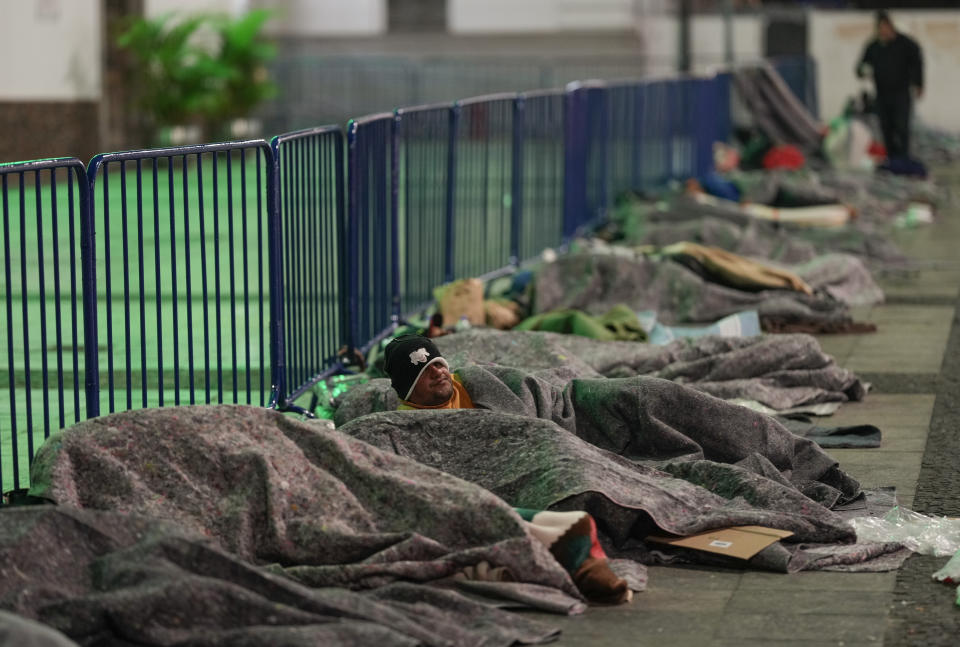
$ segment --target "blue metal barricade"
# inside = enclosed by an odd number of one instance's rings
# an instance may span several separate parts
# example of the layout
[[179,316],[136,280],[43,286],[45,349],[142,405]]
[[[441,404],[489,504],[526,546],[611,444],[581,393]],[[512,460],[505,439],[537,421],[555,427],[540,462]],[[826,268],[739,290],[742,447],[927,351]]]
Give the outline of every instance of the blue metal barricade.
[[610,99],[608,86],[600,80],[568,85],[565,110],[564,237],[568,239],[603,221],[606,217],[610,201],[610,178],[608,174],[610,134]]
[[671,107],[671,80],[661,79],[641,83],[637,89],[639,96],[637,122],[639,130],[638,137],[638,166],[637,189],[644,190],[661,187],[671,179],[673,152],[672,148],[673,134]]
[[278,263],[281,275],[276,292],[271,291],[271,298],[282,298],[283,322],[283,366],[277,370],[281,380],[272,405],[284,409],[291,408],[293,401],[319,381],[339,370],[338,352],[346,337],[346,274],[344,268],[343,241],[345,221],[343,132],[339,126],[326,126],[280,135],[272,139],[271,146],[277,167],[277,204],[279,215],[281,259]]
[[480,277],[508,267],[516,259],[513,238],[514,107],[515,94],[500,94],[466,99],[456,103],[454,107],[455,157],[453,211],[453,278]]
[[712,145],[717,135],[716,121],[710,117],[717,108],[718,97],[716,78],[712,77],[690,77],[674,80],[673,87],[672,123],[674,127],[672,148],[673,154],[671,178],[680,181],[701,176],[713,169]]
[[397,185],[398,266],[400,275],[401,314],[408,315],[421,310],[433,301],[433,288],[454,279],[452,244],[454,232],[453,216],[454,118],[455,113],[450,103],[398,109],[396,113],[396,165],[393,170]]
[[276,223],[270,223],[274,211],[273,152],[264,140],[103,154],[92,158],[88,170],[91,219],[97,224],[97,300],[101,378],[100,391],[101,409],[107,412],[150,406],[227,402],[265,405],[280,377],[264,375],[281,340],[280,331],[269,327],[282,325],[282,313],[271,312],[270,294],[281,274],[271,265],[280,255],[270,247],[275,244]]
[[0,410],[0,482],[3,491],[27,487],[29,463],[40,443],[54,431],[98,413],[94,397],[96,376],[96,321],[89,316],[89,305],[82,302],[89,286],[83,284],[90,276],[91,249],[84,245],[90,241],[91,228],[87,208],[87,189],[82,162],[74,158],[55,159],[0,165],[3,277],[0,281],[5,333],[0,336],[1,356],[7,360],[0,372],[0,382],[7,395]]
[[[708,105],[712,107],[714,118],[711,123],[713,130],[713,141],[720,142],[726,142],[730,141],[732,134],[731,96],[732,76],[731,72],[726,71],[718,73],[713,77],[712,98]],[[712,155],[712,142],[711,144],[711,157]]]
[[515,186],[513,200],[515,206],[516,256],[520,262],[537,256],[543,249],[560,245],[563,241],[564,139],[564,93],[560,90],[545,90],[521,94],[516,100],[515,127],[518,135],[515,144],[516,157],[514,165]]
[[640,147],[640,134],[643,105],[642,83],[625,82],[612,85],[607,89],[608,101],[609,136],[607,169],[610,191],[613,199],[625,191],[639,189],[639,162],[637,152]]
[[712,146],[714,141],[727,139],[730,127],[729,104],[729,75],[718,77],[695,77],[609,83],[595,82],[572,84],[567,93],[567,132],[565,140],[567,162],[565,190],[565,234],[570,237],[573,231],[602,223],[612,202],[625,192],[657,189],[671,182],[700,176],[712,169]]
[[394,115],[389,112],[350,120],[347,130],[347,159],[348,177],[346,263],[348,268],[348,285],[349,321],[348,350],[358,349],[363,352],[395,329],[400,317],[400,278],[398,252],[398,229],[396,219],[396,178],[391,171],[396,167],[394,137]]

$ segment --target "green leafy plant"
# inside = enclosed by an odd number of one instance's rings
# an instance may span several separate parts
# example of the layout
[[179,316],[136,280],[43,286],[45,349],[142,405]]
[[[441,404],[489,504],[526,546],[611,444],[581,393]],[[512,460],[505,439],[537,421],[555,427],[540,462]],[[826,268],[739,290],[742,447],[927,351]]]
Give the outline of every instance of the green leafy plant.
[[231,120],[248,116],[260,102],[275,95],[276,87],[267,77],[266,64],[275,56],[276,48],[263,37],[262,29],[271,16],[268,10],[254,10],[236,18],[217,14],[200,14],[183,17],[167,14],[154,18],[136,18],[117,39],[118,45],[133,54],[136,104],[151,144],[159,143],[162,130],[177,125],[196,125],[202,127],[204,137],[210,139],[226,139]]

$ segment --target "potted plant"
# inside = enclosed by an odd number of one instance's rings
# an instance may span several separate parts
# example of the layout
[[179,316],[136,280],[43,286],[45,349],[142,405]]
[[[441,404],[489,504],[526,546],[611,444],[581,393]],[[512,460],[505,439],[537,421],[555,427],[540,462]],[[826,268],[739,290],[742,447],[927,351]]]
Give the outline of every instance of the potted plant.
[[117,40],[119,46],[131,52],[134,63],[135,100],[145,138],[152,145],[168,145],[229,138],[232,122],[250,114],[257,104],[275,94],[276,88],[267,77],[266,63],[275,56],[275,47],[262,37],[262,28],[271,15],[268,10],[254,10],[236,18],[217,14],[199,14],[183,17],[170,13],[153,18],[140,17],[133,20]]

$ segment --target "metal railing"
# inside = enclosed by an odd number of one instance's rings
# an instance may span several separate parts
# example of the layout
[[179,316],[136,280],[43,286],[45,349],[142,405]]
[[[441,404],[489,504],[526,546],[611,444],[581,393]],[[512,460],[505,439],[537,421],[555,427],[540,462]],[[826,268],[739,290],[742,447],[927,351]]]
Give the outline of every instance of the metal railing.
[[96,313],[100,333],[101,409],[106,412],[153,406],[222,402],[266,405],[268,398],[267,368],[271,366],[269,272],[269,225],[274,186],[272,152],[264,140],[103,154],[93,158],[88,169],[91,218],[98,228],[95,251]]
[[281,135],[273,138],[271,146],[277,167],[278,229],[282,260],[275,285],[271,285],[271,294],[276,295],[283,318],[282,349],[277,349],[283,361],[277,372],[280,383],[271,404],[284,409],[292,407],[298,397],[319,381],[341,369],[338,353],[347,333],[346,309],[342,301],[348,274],[344,270],[342,254],[345,233],[343,135],[339,126],[324,126]]
[[360,348],[364,352],[396,327],[400,314],[400,289],[397,211],[396,158],[395,133],[395,116],[391,113],[381,113],[351,120],[347,129],[347,168],[348,172],[347,237],[344,257],[348,267],[348,313],[350,324],[347,349]]
[[516,209],[519,205],[513,201],[514,180],[521,176],[514,172],[515,157],[521,144],[514,128],[516,94],[498,94],[462,100],[453,105],[454,153],[452,244],[447,251],[453,255],[454,278],[479,277],[516,263],[514,225],[517,221]]
[[4,488],[24,486],[24,472],[40,441],[56,429],[102,412],[200,402],[233,402],[296,409],[295,401],[319,380],[350,367],[341,356],[368,349],[431,301],[438,284],[467,276],[490,276],[515,267],[603,221],[614,198],[623,191],[644,190],[709,171],[712,144],[730,134],[730,74],[707,77],[578,83],[561,90],[482,96],[450,103],[412,107],[350,120],[346,132],[335,126],[308,129],[260,140],[97,155],[87,168],[76,158],[1,165],[4,345],[9,409],[0,413],[0,477]]
[[92,227],[89,219],[86,178],[83,164],[74,157],[48,160],[0,165],[0,189],[2,193],[3,276],[2,280],[4,333],[0,337],[5,363],[0,372],[0,381],[8,396],[0,413],[0,482],[19,488],[25,484],[24,475],[39,444],[55,430],[97,414],[96,318],[91,315],[90,251]]
[[563,214],[564,178],[564,94],[562,90],[545,90],[520,94],[516,100],[514,123],[515,134],[513,199],[514,213],[514,248],[512,253],[519,262],[534,258],[544,249],[560,245],[564,240]]
[[397,200],[398,248],[400,280],[400,314],[408,315],[429,305],[433,298],[433,288],[454,278],[453,257],[448,251],[453,246],[454,226],[453,220],[454,122],[456,113],[448,103],[397,109],[395,128]]

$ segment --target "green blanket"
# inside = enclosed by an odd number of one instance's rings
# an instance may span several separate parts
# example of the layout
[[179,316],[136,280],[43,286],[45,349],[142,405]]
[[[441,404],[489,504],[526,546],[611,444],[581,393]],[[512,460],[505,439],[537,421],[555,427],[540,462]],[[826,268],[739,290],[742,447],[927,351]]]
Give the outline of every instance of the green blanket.
[[577,309],[554,310],[529,317],[516,326],[514,330],[536,330],[578,335],[602,341],[647,341],[647,336],[636,314],[627,305],[619,304],[614,306],[603,315],[594,316]]

